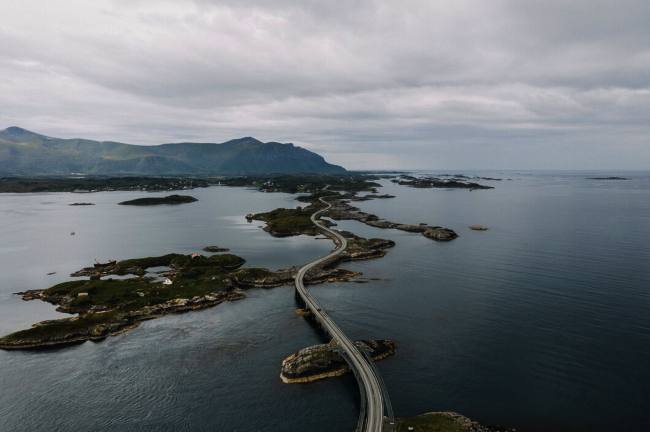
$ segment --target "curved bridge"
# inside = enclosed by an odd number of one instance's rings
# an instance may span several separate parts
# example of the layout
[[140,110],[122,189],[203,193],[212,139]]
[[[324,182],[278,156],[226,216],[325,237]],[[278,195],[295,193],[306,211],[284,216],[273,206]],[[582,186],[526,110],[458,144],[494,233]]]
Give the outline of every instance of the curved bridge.
[[[346,239],[339,233],[321,224],[317,219],[321,214],[331,208],[331,204],[320,197],[320,201],[327,206],[311,215],[312,222],[329,237],[334,240],[336,247],[330,254],[315,260],[303,266],[298,272],[295,278],[295,285],[297,293],[310,311],[313,317],[338,345],[340,353],[354,373],[359,385],[361,400],[361,411],[356,431],[373,432],[392,430],[393,418],[390,402],[382,380],[373,364],[371,359],[352,342],[311,295],[304,285],[304,276],[310,270],[336,258],[346,250],[348,244]],[[384,423],[385,406],[388,419],[385,428]]]

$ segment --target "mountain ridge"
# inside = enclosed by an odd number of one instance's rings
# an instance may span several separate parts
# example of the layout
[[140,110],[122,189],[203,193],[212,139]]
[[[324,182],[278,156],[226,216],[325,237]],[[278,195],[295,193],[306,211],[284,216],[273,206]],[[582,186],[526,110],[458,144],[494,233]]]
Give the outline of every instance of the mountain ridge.
[[79,138],[64,139],[47,136],[15,126],[0,131],[0,175],[58,175],[77,174],[100,175],[221,175],[285,174],[298,173],[342,173],[347,171],[342,167],[326,162],[322,156],[291,143],[264,142],[249,136],[218,143],[200,143],[190,142],[168,143],[148,146],[123,143],[115,141],[98,141]]

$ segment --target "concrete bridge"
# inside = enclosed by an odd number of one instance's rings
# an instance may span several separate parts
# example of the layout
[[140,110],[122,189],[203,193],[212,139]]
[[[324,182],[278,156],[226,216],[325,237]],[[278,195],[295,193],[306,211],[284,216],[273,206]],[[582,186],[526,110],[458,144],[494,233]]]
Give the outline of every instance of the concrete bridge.
[[361,432],[376,432],[385,431],[392,432],[394,427],[394,421],[392,409],[386,388],[374,364],[367,354],[361,350],[355,345],[311,295],[304,285],[304,277],[309,270],[334,260],[345,251],[348,245],[347,239],[336,231],[332,230],[320,223],[318,219],[322,213],[326,212],[332,206],[323,197],[319,200],[327,206],[311,215],[311,220],[321,231],[335,242],[336,248],[329,254],[313,261],[300,268],[295,278],[296,293],[316,321],[329,336],[337,343],[339,351],[355,375],[359,385],[361,405],[361,410],[356,431]]

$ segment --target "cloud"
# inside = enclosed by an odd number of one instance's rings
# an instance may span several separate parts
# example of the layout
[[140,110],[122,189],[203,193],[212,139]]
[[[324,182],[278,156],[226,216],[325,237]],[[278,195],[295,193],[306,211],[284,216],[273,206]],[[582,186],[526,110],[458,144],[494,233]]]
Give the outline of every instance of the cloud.
[[[16,124],[55,136],[80,136],[147,144],[183,140],[218,141],[250,134],[265,140],[291,141],[322,153],[332,161],[352,168],[453,168],[474,167],[517,168],[646,168],[650,162],[650,43],[650,4],[646,1],[536,1],[496,0],[492,2],[462,0],[455,2],[409,0],[402,2],[359,0],[345,3],[308,1],[112,0],[49,2],[35,0],[5,1],[0,18],[0,125]],[[559,159],[550,149],[565,151],[568,157]]]

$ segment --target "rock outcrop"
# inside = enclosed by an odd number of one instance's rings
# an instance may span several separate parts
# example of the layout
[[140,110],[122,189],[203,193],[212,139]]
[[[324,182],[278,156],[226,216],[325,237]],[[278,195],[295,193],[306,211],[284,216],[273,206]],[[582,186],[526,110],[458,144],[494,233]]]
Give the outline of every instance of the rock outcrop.
[[383,229],[396,229],[408,232],[420,233],[426,237],[438,241],[451,241],[459,236],[451,229],[438,226],[431,226],[425,223],[415,224],[405,224],[393,222],[379,218],[378,216],[364,212],[357,208],[342,200],[338,200],[327,213],[327,216],[335,220],[355,220],[370,226]]
[[[454,178],[447,179],[443,179],[436,177],[415,177],[407,175],[403,175],[398,178],[391,180],[392,182],[400,185],[418,188],[434,188],[457,189],[466,189],[470,190],[483,189],[492,189],[494,187],[482,185],[478,183],[467,181],[470,178],[466,176],[458,176]],[[483,178],[487,180],[498,180],[500,179]]]
[[[333,341],[327,344],[316,345],[301,349],[283,360],[280,377],[284,383],[306,383],[330,377],[339,376],[350,372],[348,365],[338,352],[336,343]],[[356,346],[367,353],[375,361],[384,359],[394,354],[396,349],[395,343],[390,340],[362,340],[354,342]]]
[[499,427],[481,425],[481,424],[455,412],[429,412],[417,416],[397,419],[398,431],[440,432],[514,432],[514,429],[510,429]]

